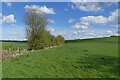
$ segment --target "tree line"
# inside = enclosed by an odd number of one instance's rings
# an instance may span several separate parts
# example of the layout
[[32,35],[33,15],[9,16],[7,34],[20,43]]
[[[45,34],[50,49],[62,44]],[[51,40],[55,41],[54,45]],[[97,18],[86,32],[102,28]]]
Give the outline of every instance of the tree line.
[[46,30],[46,26],[49,22],[48,19],[45,14],[41,12],[41,13],[38,14],[37,12],[34,12],[30,10],[28,11],[26,11],[23,18],[24,23],[27,25],[26,32],[26,37],[28,41],[27,41],[30,48],[31,49],[37,49],[35,50],[39,49],[43,49],[47,47],[54,46],[58,46],[64,44],[64,37],[61,36],[63,35],[58,35],[56,38],[55,36],[50,34],[50,33],[51,32]]

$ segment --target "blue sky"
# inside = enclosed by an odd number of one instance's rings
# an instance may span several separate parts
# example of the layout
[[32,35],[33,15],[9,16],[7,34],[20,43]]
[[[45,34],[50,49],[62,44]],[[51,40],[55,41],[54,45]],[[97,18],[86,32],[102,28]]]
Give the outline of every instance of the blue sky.
[[52,34],[56,36],[60,34],[64,36],[66,40],[67,39],[81,39],[88,38],[101,37],[105,37],[113,35],[118,35],[117,31],[118,31],[117,21],[118,15],[118,7],[117,3],[109,3],[107,2],[103,3],[99,3],[91,2],[93,3],[87,2],[89,3],[63,2],[22,2],[12,2],[8,3],[6,2],[2,2],[2,14],[0,17],[2,23],[0,23],[2,26],[2,38],[0,39],[7,40],[25,40],[25,30],[26,26],[23,22],[22,19],[25,12],[26,11],[29,9],[36,11],[40,11],[44,12],[49,19],[50,23],[47,26],[47,31],[48,29],[51,33]]

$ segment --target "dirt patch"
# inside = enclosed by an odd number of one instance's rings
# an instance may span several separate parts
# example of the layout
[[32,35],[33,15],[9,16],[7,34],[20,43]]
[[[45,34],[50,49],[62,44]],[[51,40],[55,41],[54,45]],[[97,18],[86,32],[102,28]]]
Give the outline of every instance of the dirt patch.
[[9,59],[14,58],[19,55],[22,55],[22,53],[19,54],[14,52],[2,51],[2,60],[11,60]]
[[49,46],[51,47],[47,47],[44,49],[54,48],[59,46]]
[[[29,50],[23,49],[21,52],[19,49],[14,52],[6,51],[0,51],[0,53],[2,56],[1,55],[0,60],[10,60],[12,58],[16,58],[16,56],[23,55],[25,53],[27,53],[37,51],[41,51],[39,50]],[[50,47],[46,47],[45,50],[50,48],[54,48],[59,46],[52,46]]]

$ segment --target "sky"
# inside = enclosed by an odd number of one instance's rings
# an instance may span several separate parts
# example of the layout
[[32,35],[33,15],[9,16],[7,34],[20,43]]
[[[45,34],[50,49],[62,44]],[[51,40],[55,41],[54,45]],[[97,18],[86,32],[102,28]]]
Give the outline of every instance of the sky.
[[71,1],[73,2],[2,2],[2,13],[0,13],[0,25],[2,25],[2,38],[0,38],[0,40],[26,40],[25,37],[25,30],[27,26],[24,24],[23,20],[23,16],[26,11],[31,10],[32,10],[38,14],[41,12],[45,13],[49,21],[49,23],[46,27],[47,30],[50,31],[51,34],[56,36],[58,35],[62,35],[66,40],[77,39],[93,38],[102,37],[108,37],[112,35],[113,36],[118,36],[118,3],[116,2],[77,2]]

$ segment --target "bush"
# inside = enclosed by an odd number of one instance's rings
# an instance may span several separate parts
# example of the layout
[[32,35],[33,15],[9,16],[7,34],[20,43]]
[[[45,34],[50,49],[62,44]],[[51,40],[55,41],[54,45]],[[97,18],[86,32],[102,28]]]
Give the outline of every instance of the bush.
[[16,51],[18,49],[16,47],[11,44],[9,45],[8,45],[4,47],[6,49],[4,50],[12,51]]
[[64,37],[61,36],[63,35],[59,35],[55,38],[57,38],[57,44],[60,45],[64,44],[64,39],[65,41]]
[[51,35],[51,46],[55,46],[56,44],[55,40],[55,36]]
[[60,42],[58,38],[56,36],[55,41],[56,45],[59,46],[60,44]]

